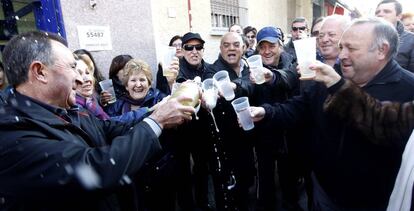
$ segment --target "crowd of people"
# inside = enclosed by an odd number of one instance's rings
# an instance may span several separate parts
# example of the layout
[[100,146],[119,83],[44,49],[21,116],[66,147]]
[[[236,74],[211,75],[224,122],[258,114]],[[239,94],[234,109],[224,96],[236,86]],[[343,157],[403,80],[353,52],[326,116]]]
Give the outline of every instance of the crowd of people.
[[[172,37],[169,44],[177,50],[170,64],[159,64],[154,78],[150,66],[144,61],[129,55],[115,55],[109,68],[109,77],[112,81],[115,96],[98,84],[105,79],[96,64],[92,54],[85,49],[69,50],[66,41],[58,35],[37,31],[27,32],[14,36],[6,45],[2,53],[3,63],[0,67],[0,187],[0,210],[145,210],[149,211],[170,210],[265,210],[313,210],[317,211],[358,210],[410,210],[414,179],[407,179],[407,171],[411,172],[410,135],[414,127],[414,72],[414,50],[413,15],[402,13],[402,5],[397,0],[383,0],[376,6],[375,17],[351,20],[341,14],[317,18],[310,25],[306,18],[296,17],[290,22],[289,41],[278,26],[267,26],[258,30],[252,26],[233,25],[221,38],[218,58],[211,64],[203,59],[205,41],[199,33],[190,32]],[[186,103],[195,99],[185,95],[171,96],[185,83],[197,83],[212,78],[219,71],[226,71],[236,98],[248,97],[250,104],[250,115],[255,124],[253,129],[245,131],[240,127],[238,117],[230,101],[225,99],[221,90],[214,108],[208,107],[201,86],[198,91],[198,108]],[[302,78],[294,41],[316,38],[316,56],[309,68],[316,73],[313,78]],[[247,59],[253,56],[260,56],[265,83],[257,84]],[[165,67],[173,74],[164,76]]]

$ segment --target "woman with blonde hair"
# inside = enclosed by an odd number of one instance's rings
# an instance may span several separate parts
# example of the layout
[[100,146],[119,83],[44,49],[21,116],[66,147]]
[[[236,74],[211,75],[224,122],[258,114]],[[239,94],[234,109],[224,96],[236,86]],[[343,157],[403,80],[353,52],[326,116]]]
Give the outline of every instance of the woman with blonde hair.
[[107,114],[98,102],[97,95],[95,88],[96,79],[94,77],[94,69],[88,64],[90,60],[86,57],[80,55],[77,59],[77,63],[76,68],[82,77],[83,83],[82,85],[77,87],[76,92],[76,104],[82,107],[99,119],[103,120],[107,120],[109,119],[122,122],[127,122],[138,121],[142,119],[148,113],[149,109],[147,108],[143,108],[129,112],[126,112],[120,115],[111,116]]
[[151,70],[148,64],[142,60],[136,59],[132,59],[127,62],[123,70],[124,77],[123,78],[123,84],[127,90],[127,94],[119,99],[113,104],[107,107],[107,113],[111,116],[117,116],[130,111],[136,110],[143,107],[150,108],[163,99],[166,95],[157,89],[151,87],[152,81],[153,79]]

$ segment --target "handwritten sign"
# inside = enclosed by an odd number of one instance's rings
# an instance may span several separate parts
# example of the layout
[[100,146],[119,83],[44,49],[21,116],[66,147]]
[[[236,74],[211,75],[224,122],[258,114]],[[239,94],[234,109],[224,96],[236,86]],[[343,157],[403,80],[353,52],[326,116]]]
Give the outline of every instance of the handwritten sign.
[[109,26],[98,26],[88,25],[84,25],[82,26],[78,26],[77,25],[80,48],[82,48],[91,51],[112,50],[112,46],[110,34],[110,30]]

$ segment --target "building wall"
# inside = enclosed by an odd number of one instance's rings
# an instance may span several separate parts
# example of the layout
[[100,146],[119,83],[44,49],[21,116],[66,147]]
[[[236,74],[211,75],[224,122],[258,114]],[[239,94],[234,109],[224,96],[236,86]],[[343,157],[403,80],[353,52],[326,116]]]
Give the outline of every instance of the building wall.
[[[70,0],[61,0],[62,10],[69,46],[73,50],[79,49],[79,43],[77,29],[77,25],[97,25],[110,26],[113,51],[97,51],[92,53],[97,63],[98,68],[107,76],[112,58],[120,54],[129,54],[136,58],[142,59],[148,62],[152,68],[154,75],[157,70],[157,61],[161,56],[161,45],[167,45],[171,37],[191,31],[199,33],[206,42],[205,47],[205,60],[210,63],[216,61],[219,51],[219,44],[221,35],[213,35],[211,24],[211,9],[210,0],[104,0],[98,1],[95,9],[89,8],[89,1],[85,1],[75,4]],[[284,31],[289,33],[290,23],[295,16],[304,16],[310,20],[312,16],[312,4],[310,0],[240,0],[240,6],[247,9],[247,17],[240,20],[244,26],[251,25],[258,29],[269,25],[281,27]],[[191,24],[192,28],[190,28],[189,12],[192,14]],[[189,8],[188,1],[192,6],[190,12]]]
[[153,22],[146,24],[151,24],[154,29],[154,34],[155,44],[158,50],[156,53],[158,58],[162,57],[161,56],[161,47],[168,45],[171,38],[176,35],[181,35],[181,36],[189,30],[188,11],[187,0],[176,0],[172,1],[168,0],[150,0],[151,4],[152,18]]
[[98,67],[107,78],[109,69],[112,58],[120,54],[129,54],[136,58],[140,58],[149,63],[152,67],[156,67],[155,50],[155,46],[154,31],[152,23],[152,15],[150,2],[145,0],[112,0],[98,1],[94,10],[89,7],[89,1],[80,1],[76,3],[71,0],[61,0],[62,12],[70,50],[75,50],[79,48],[79,43],[77,29],[77,25],[95,25],[110,26],[112,45],[112,51],[100,51],[92,52]]
[[288,5],[287,2],[290,0],[257,0],[255,1],[249,1],[249,12],[248,16],[249,21],[248,25],[254,26],[258,30],[266,26],[274,26],[279,27],[286,32],[288,22],[288,18],[286,18],[288,13],[287,9]]

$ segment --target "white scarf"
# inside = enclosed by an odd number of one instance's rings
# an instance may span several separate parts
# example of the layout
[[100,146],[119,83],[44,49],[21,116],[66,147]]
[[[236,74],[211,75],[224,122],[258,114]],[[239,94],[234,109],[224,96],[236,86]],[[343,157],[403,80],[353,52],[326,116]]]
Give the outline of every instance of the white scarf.
[[412,194],[414,179],[414,131],[410,137],[407,143],[404,151],[400,168],[395,183],[394,188],[390,197],[388,206],[386,211],[410,211],[411,205]]

